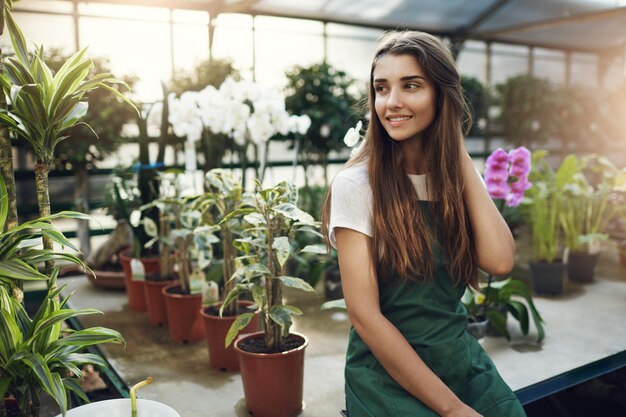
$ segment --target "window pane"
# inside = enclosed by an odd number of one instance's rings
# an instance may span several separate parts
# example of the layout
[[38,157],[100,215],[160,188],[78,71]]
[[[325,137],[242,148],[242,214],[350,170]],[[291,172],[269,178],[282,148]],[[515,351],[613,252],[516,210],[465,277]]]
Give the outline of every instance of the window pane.
[[346,25],[329,23],[326,28],[327,38],[327,62],[336,67],[347,72],[353,78],[367,82],[369,79],[369,75],[371,64],[377,44],[378,40],[383,33],[383,30]]
[[[117,75],[126,74],[133,74],[139,76],[139,81],[136,86],[136,92],[140,99],[148,101],[161,98],[162,93],[160,84],[161,80],[167,80],[171,78],[171,62],[169,28],[169,23],[134,21],[117,19],[82,17],[80,21],[80,32],[81,46],[89,46],[90,54],[106,56],[110,58],[112,69]],[[130,32],[133,36],[127,36]]]
[[209,37],[207,25],[189,24],[173,24],[174,54],[175,70],[184,69],[189,70],[193,68],[196,62],[208,59],[209,53]]
[[[59,48],[67,52],[71,52],[76,50],[74,43],[74,29],[73,20],[71,16],[46,15],[35,13],[30,13],[14,12],[13,14],[16,21],[24,35],[29,49],[33,49],[33,45],[41,46],[43,43],[45,51],[51,48]],[[10,37],[6,29],[0,40],[1,49],[12,49]]]
[[18,2],[14,2],[13,6],[13,10],[47,11],[50,11],[64,13],[72,13],[73,6],[71,1],[42,0],[21,0]]
[[565,61],[565,53],[559,51],[537,48],[532,52],[534,53],[533,72],[534,75],[541,78],[546,78],[556,83],[564,83],[566,66]]
[[253,63],[253,37],[251,28],[223,26],[217,25],[214,32],[213,49],[213,56],[217,58],[227,58],[232,60],[234,67],[241,71],[246,70],[251,71]]
[[486,52],[483,50],[471,48],[466,45],[461,51],[457,59],[457,65],[461,74],[465,76],[476,78],[484,84],[486,83],[486,76],[485,72],[486,60]]
[[573,53],[571,59],[571,63],[570,82],[573,84],[583,85],[591,87],[597,87],[597,56],[590,54],[583,54]]
[[113,17],[127,19],[131,18],[138,20],[146,20],[166,22],[170,20],[170,14],[168,8],[149,7],[105,4],[101,3],[93,3],[79,3],[78,8],[79,14],[92,16]]
[[[276,85],[284,85],[286,80],[285,75],[286,71],[296,65],[306,66],[323,60],[323,42],[322,31],[323,27],[321,22],[298,21],[302,26],[302,30],[294,30],[294,19],[290,19],[259,17],[260,28],[255,30],[255,49],[256,81]],[[271,29],[266,29],[271,21]]]
[[528,48],[515,45],[493,44],[492,49],[491,72],[492,70],[492,85],[494,85],[505,82],[508,78],[518,75],[527,73],[528,67]]

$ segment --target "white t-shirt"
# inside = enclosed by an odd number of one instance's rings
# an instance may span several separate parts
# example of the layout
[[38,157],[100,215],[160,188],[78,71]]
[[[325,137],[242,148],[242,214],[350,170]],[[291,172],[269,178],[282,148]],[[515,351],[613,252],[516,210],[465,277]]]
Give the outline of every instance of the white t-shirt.
[[[331,190],[331,208],[329,226],[329,242],[336,249],[335,228],[340,227],[348,228],[359,232],[371,237],[373,236],[372,223],[372,192],[369,182],[368,167],[367,163],[363,162],[340,171],[332,181]],[[426,182],[427,174],[417,175],[407,174],[413,183],[420,200],[430,200]]]

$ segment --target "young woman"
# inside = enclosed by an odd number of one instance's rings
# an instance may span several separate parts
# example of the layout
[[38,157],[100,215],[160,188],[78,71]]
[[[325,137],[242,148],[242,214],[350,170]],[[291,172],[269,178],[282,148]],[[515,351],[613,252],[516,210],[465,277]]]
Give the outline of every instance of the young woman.
[[468,115],[461,89],[459,75],[449,50],[436,37],[420,32],[392,32],[382,38],[371,67],[369,95],[370,119],[363,148],[334,179],[324,208],[323,227],[329,244],[337,249],[345,299],[352,325],[345,369],[347,406],[350,417],[517,417],[525,414],[517,398],[503,381],[479,344],[466,332],[467,316],[460,299],[467,285],[477,285],[477,268],[492,274],[504,274],[512,270],[515,246],[511,233],[488,194],[464,147],[462,126]]

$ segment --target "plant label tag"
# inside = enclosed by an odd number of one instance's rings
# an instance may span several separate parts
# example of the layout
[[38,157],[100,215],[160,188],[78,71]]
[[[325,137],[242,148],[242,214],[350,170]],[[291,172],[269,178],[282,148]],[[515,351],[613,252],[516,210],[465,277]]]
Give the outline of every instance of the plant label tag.
[[205,274],[201,269],[196,266],[193,270],[189,277],[190,281],[190,294],[198,294],[202,293],[203,288],[205,284]]
[[143,263],[138,259],[134,258],[130,260],[131,274],[131,280],[134,281],[145,281],[145,269]]
[[207,306],[211,305],[215,303],[219,300],[219,291],[217,283],[213,281],[205,281],[203,288],[202,295],[203,296],[202,301],[202,306]]

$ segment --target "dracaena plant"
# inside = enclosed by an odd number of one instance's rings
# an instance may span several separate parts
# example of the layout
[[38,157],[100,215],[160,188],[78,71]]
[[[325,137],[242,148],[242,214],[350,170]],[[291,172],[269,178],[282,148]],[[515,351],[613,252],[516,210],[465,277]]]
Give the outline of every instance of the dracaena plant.
[[[306,291],[313,292],[313,288],[302,279],[285,275],[285,267],[292,254],[292,247],[290,243],[296,232],[314,232],[319,226],[312,216],[297,207],[297,189],[293,183],[282,182],[272,187],[264,188],[260,182],[255,181],[255,191],[244,196],[241,206],[227,215],[220,223],[226,223],[237,217],[244,222],[242,237],[234,240],[236,247],[246,254],[239,258],[242,264],[228,280],[235,282],[234,288],[226,295],[220,313],[243,292],[251,293],[257,309],[263,316],[265,327],[265,345],[269,352],[281,352],[283,338],[288,335],[292,322],[292,316],[303,314],[299,308],[283,304],[283,287],[286,286]],[[239,331],[248,324],[254,313],[248,312],[238,316],[228,332],[225,345],[230,345]],[[306,252],[311,250],[317,252],[317,248],[306,247],[301,251]]]
[[[60,232],[55,229],[50,222],[56,219],[67,218],[89,219],[89,216],[80,213],[67,211],[25,222],[0,233],[0,285],[4,285],[12,291],[17,300],[21,301],[21,291],[17,281],[27,281],[48,280],[47,276],[38,271],[37,265],[51,259],[64,260],[88,269],[78,257],[71,253],[58,252],[48,249],[39,249],[39,243],[29,243],[38,240],[43,236],[55,241],[64,246],[77,251],[76,247]],[[5,229],[9,210],[8,196],[5,183],[2,174],[0,174],[0,231]]]
[[[86,55],[86,49],[82,49],[71,56],[54,75],[46,63],[42,46],[33,53],[29,53],[23,34],[15,22],[10,11],[5,9],[5,16],[15,55],[3,60],[4,67],[0,75],[0,85],[9,102],[8,110],[0,109],[0,124],[8,128],[17,137],[26,141],[31,147],[35,156],[35,172],[38,203],[41,217],[50,215],[50,204],[48,188],[48,176],[57,144],[68,137],[65,134],[69,129],[78,124],[85,115],[88,107],[85,94],[97,88],[104,88],[133,107],[132,102],[112,86],[125,84],[108,73],[98,74],[88,79],[89,71],[94,64]],[[53,249],[53,241],[47,236],[43,236],[44,249]],[[55,262],[51,259],[45,262],[47,273],[51,272]]]
[[[120,343],[124,340],[117,331],[100,327],[94,327],[76,331],[62,328],[63,321],[78,316],[101,313],[94,309],[73,309],[67,306],[68,297],[59,302],[58,296],[64,287],[55,290],[51,288],[35,315],[31,319],[20,302],[11,297],[6,288],[0,284],[0,387],[6,388],[4,393],[12,394],[16,399],[21,414],[25,417],[35,417],[39,416],[40,396],[44,391],[56,401],[64,416],[68,407],[68,395],[71,391],[84,400],[89,401],[77,382],[82,375],[80,367],[88,363],[106,368],[106,362],[98,355],[82,352],[86,347],[102,343]],[[59,269],[56,266],[50,279],[55,281]]]
[[[208,191],[197,199],[195,203],[197,209],[202,213],[200,226],[197,230],[197,234],[208,235],[213,242],[221,242],[223,258],[223,264],[224,294],[229,294],[234,289],[236,282],[229,279],[235,271],[235,260],[237,256],[237,250],[233,243],[235,238],[240,236],[242,220],[236,217],[232,217],[228,220],[222,221],[225,217],[241,205],[244,193],[241,181],[230,171],[222,169],[213,169],[206,174],[205,178]],[[238,306],[236,295],[225,308],[222,312],[227,316],[236,316]],[[214,235],[219,232],[219,238]]]

